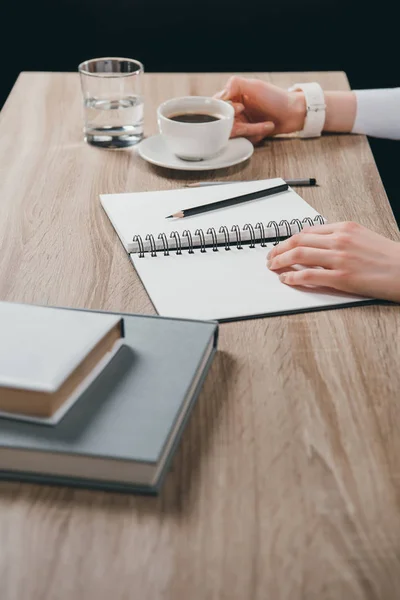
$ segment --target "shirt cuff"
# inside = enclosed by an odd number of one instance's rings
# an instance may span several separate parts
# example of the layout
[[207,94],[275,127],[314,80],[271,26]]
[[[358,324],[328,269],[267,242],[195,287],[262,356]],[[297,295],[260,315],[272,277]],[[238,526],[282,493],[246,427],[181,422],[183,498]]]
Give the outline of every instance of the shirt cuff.
[[352,133],[365,134],[374,137],[393,139],[400,140],[400,88],[392,88],[388,89],[355,90],[357,105],[357,111]]

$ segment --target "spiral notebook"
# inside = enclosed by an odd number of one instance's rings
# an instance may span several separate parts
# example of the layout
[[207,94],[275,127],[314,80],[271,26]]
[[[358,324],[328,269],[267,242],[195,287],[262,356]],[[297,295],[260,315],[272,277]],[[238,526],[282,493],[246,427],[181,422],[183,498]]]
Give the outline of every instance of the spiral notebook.
[[312,225],[325,222],[323,218],[292,189],[269,197],[182,219],[168,220],[164,217],[180,210],[276,186],[285,181],[277,179],[177,190],[101,195],[101,203],[131,260],[159,315],[172,317],[224,321],[345,306],[366,301],[362,298],[317,288],[292,288],[281,283],[277,274],[266,269],[266,255],[274,244],[300,230],[304,224]]

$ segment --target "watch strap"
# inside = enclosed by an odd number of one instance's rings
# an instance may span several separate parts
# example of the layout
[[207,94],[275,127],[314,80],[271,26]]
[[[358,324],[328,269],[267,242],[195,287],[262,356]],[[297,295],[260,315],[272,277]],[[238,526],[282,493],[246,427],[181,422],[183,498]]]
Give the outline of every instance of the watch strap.
[[304,138],[319,137],[324,127],[326,112],[324,93],[320,85],[315,82],[310,83],[296,83],[287,91],[303,91],[306,103],[306,116],[303,130],[299,132],[299,136]]

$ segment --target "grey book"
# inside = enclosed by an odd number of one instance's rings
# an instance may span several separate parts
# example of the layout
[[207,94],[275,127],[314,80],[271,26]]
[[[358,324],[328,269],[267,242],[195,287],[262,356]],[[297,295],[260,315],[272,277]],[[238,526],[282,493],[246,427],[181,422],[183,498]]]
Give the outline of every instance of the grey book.
[[24,481],[60,484],[94,488],[157,493],[161,485],[191,410],[195,402],[216,350],[218,327],[215,323],[123,314],[125,337],[123,347],[58,424],[51,428],[38,424],[0,419],[0,478]]

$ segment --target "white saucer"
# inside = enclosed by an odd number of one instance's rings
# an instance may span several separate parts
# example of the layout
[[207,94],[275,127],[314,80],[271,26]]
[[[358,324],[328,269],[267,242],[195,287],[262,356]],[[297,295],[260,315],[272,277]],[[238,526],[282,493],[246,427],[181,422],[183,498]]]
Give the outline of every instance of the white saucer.
[[137,150],[140,156],[147,161],[155,165],[171,169],[194,171],[198,171],[218,169],[230,167],[246,160],[251,157],[254,151],[253,145],[246,138],[237,138],[229,140],[227,147],[216,157],[201,161],[191,162],[180,159],[169,151],[163,138],[161,135],[155,135],[144,140],[137,146]]

